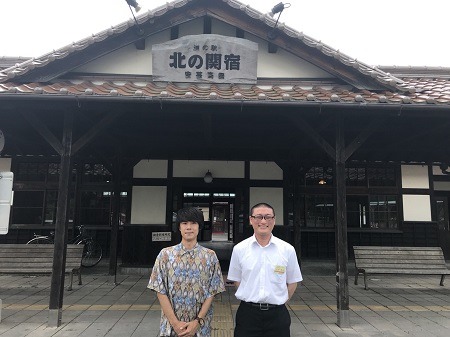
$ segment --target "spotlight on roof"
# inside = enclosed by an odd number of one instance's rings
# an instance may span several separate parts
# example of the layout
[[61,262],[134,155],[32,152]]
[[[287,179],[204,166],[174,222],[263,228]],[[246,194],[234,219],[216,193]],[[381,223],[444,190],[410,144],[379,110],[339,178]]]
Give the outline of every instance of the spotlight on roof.
[[284,3],[280,2],[272,8],[271,13],[270,11],[269,16],[271,16],[273,18],[275,14],[279,13],[278,17],[275,24],[273,28],[267,35],[270,40],[271,40],[275,39],[277,35],[276,30],[280,16],[281,16],[281,14],[285,8],[288,8],[292,5],[289,3]]
[[144,31],[139,24],[136,18],[132,9],[132,7],[134,8],[136,12],[139,12],[141,8],[137,2],[136,0],[125,0],[128,5],[136,25],[136,32],[138,36],[140,36],[144,35]]
[[139,12],[141,9],[140,5],[138,4],[136,0],[126,0],[126,1],[129,6],[134,8],[136,12]]
[[281,2],[279,3],[273,7],[270,13],[268,14],[273,18],[276,13],[281,13],[284,9],[286,5]]

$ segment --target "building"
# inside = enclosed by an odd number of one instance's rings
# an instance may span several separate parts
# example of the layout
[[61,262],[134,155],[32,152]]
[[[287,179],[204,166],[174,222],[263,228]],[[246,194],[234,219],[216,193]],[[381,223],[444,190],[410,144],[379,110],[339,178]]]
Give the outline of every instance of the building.
[[113,271],[118,253],[126,266],[150,265],[161,248],[178,240],[173,224],[173,213],[182,206],[193,205],[203,208],[207,225],[200,235],[203,241],[225,240],[233,244],[250,235],[247,219],[250,205],[263,201],[273,204],[277,212],[276,234],[293,243],[302,258],[336,258],[346,280],[346,261],[353,245],[443,246],[449,258],[449,211],[450,181],[447,169],[450,162],[448,127],[450,123],[450,70],[441,68],[376,68],[356,60],[314,39],[283,25],[275,27],[275,20],[235,0],[176,0],[131,20],[37,58],[0,66],[0,128],[5,136],[5,146],[0,158],[0,171],[14,171],[14,199],[9,234],[0,238],[2,242],[25,243],[36,233],[47,233],[57,226],[84,224],[107,251]]

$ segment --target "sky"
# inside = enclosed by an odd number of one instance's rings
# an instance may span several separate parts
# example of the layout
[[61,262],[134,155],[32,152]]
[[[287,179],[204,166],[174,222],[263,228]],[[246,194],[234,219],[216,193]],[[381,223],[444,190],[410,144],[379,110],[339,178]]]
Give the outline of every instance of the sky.
[[[372,66],[407,66],[450,67],[450,50],[448,16],[450,12],[450,1],[443,0],[286,0],[285,5],[290,1],[290,6],[281,13],[280,21],[294,29],[322,42],[339,51]],[[0,22],[2,29],[0,36],[0,57],[4,56],[37,57],[133,18],[125,0],[22,0],[18,1],[0,0]],[[239,0],[262,13],[267,13],[281,0]],[[166,0],[137,0],[142,8],[138,15],[170,2]]]

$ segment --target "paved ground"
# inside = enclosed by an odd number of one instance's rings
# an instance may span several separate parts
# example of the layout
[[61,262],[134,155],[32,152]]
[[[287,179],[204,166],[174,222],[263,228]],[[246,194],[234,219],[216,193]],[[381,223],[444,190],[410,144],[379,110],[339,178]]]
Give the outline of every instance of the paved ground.
[[[444,287],[439,286],[440,277],[413,277],[383,276],[371,277],[368,291],[364,290],[362,285],[354,286],[352,276],[349,281],[351,329],[340,329],[336,324],[335,280],[332,262],[309,261],[302,266],[305,279],[303,285],[299,287],[289,305],[292,319],[291,336],[343,336],[449,336],[450,326],[450,279]],[[144,337],[156,337],[158,333],[160,310],[155,294],[146,289],[147,276],[121,274],[117,276],[118,285],[114,285],[106,274],[106,269],[101,267],[83,276],[83,286],[74,285],[74,291],[65,292],[62,326],[56,328],[47,327],[50,276],[22,276],[0,275],[0,297],[3,301],[2,320],[0,324],[0,337],[73,337],[77,336],[90,337],[117,336]],[[218,297],[215,303],[215,313],[214,336],[232,336],[233,318],[239,302],[234,298],[234,289],[227,286],[227,292]],[[350,266],[350,275],[354,274]]]

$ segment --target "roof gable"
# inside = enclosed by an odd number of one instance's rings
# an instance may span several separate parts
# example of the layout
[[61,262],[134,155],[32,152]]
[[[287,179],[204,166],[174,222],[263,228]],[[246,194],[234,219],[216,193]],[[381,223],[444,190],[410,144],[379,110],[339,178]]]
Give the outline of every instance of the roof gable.
[[143,14],[137,17],[138,27],[132,19],[84,39],[37,58],[32,59],[0,71],[0,82],[13,81],[17,83],[36,82],[49,82],[70,72],[79,67],[128,45],[142,43],[142,39],[162,31],[201,17],[209,17],[226,22],[240,30],[244,31],[265,40],[301,58],[326,72],[359,89],[378,90],[392,89],[404,91],[410,89],[403,81],[377,68],[369,66],[346,55],[324,44],[290,28],[282,24],[277,27],[277,33],[275,39],[269,40],[267,35],[273,28],[276,22],[271,17],[255,10],[235,0],[177,0]]

